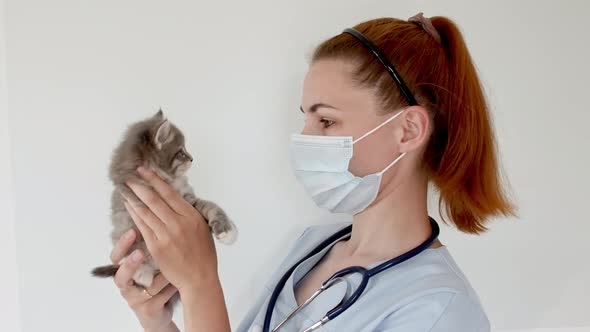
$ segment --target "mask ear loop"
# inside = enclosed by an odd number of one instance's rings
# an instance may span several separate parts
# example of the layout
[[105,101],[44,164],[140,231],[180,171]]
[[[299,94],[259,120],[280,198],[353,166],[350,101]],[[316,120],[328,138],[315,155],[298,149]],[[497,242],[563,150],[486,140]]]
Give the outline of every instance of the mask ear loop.
[[385,169],[378,173],[380,175],[384,174],[387,170],[397,163],[400,159],[405,156],[407,152],[404,152],[399,156],[385,168]]
[[[396,114],[385,121],[376,127],[360,137],[355,140],[354,140],[352,144],[354,144],[358,142],[371,134],[380,128],[396,118],[404,112],[404,110],[402,110]],[[386,168],[377,174],[381,175],[384,174],[387,170],[397,163],[406,153],[407,152],[404,152],[399,156],[386,167]]]
[[354,140],[352,144],[354,144],[358,142],[371,134],[380,128],[396,118],[404,112],[404,110],[402,110],[396,114],[379,125],[365,134],[355,140]]
[[[353,141],[352,145],[358,142],[374,132],[380,128],[396,118],[404,112],[404,110],[402,110],[396,114],[379,125],[375,128],[371,130],[357,139]],[[406,153],[407,152],[404,152],[388,165],[385,169],[378,173],[380,175],[384,174],[387,170],[397,163]]]

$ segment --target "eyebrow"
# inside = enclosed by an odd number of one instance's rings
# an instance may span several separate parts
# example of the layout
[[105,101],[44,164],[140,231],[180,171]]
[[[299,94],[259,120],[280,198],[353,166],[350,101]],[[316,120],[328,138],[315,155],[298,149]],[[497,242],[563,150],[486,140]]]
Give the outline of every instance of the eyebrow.
[[[331,105],[323,103],[315,103],[317,104],[313,104],[309,109],[311,113],[312,113],[316,112],[318,108],[322,107],[323,108],[329,108],[333,109],[338,110],[337,108]],[[302,113],[305,113],[301,105],[300,108],[300,109]]]

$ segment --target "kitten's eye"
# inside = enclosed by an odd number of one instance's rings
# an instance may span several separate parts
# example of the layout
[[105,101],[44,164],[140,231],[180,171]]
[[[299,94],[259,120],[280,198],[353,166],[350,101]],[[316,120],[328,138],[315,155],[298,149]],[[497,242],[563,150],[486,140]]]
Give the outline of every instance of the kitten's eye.
[[328,119],[327,119],[324,118],[319,121],[322,122],[324,124],[324,128],[327,128],[331,126],[335,123],[334,120]]

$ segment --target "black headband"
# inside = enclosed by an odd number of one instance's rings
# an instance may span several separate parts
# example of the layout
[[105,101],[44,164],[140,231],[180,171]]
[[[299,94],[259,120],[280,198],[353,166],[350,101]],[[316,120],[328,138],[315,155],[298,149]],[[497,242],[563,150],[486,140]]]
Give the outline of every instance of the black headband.
[[400,89],[402,93],[405,97],[410,105],[411,106],[418,105],[418,104],[414,96],[401,77],[389,60],[383,54],[368,38],[358,31],[352,28],[346,28],[343,32],[351,35],[358,39],[367,49],[371,51],[376,58],[380,61],[387,70],[392,77],[396,82]]

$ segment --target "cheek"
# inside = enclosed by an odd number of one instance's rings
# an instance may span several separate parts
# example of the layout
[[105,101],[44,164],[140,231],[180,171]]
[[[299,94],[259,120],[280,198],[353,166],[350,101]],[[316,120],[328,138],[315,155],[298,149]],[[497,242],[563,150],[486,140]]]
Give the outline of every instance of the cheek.
[[172,162],[172,168],[174,168],[181,164],[179,160],[178,159],[174,159]]
[[373,146],[366,144],[362,144],[360,142],[354,146],[353,155],[349,165],[349,171],[356,176],[360,177],[380,171],[382,168],[379,167],[383,160],[382,153],[380,153],[379,149]]
[[389,165],[399,155],[398,150],[393,143],[385,143],[387,138],[378,136],[373,137],[369,136],[354,145],[353,156],[349,165],[349,171],[353,174],[360,177],[379,172]]

